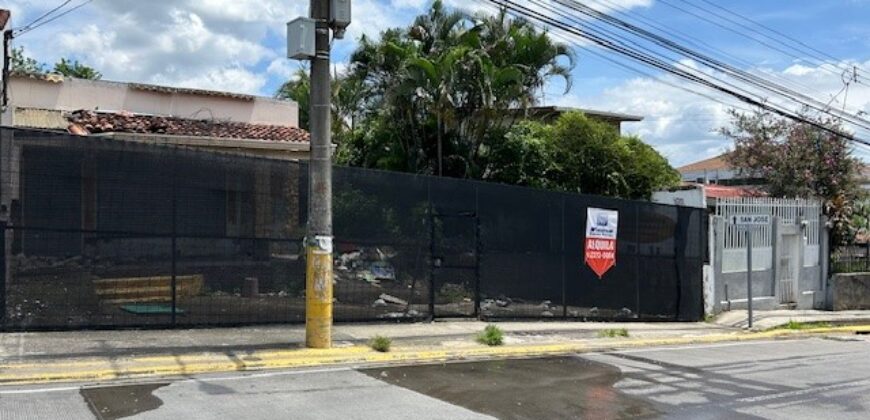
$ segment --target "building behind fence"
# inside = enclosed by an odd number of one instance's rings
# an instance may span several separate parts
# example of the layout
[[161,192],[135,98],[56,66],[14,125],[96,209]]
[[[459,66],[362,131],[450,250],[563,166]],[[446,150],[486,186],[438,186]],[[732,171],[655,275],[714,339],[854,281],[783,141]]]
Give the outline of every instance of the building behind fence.
[[[307,215],[307,168],[304,163],[88,137],[2,128],[0,156],[0,212],[5,223],[3,285],[0,291],[4,329],[53,329],[224,325],[304,322],[304,264],[301,249]],[[335,318],[340,321],[356,321],[445,317],[699,320],[703,315],[701,284],[706,239],[705,210],[554,192],[469,181],[350,168],[334,168],[335,283]],[[620,210],[616,266],[600,280],[582,261],[587,207]]]
[[745,307],[747,294],[747,232],[728,222],[732,215],[763,214],[773,216],[771,224],[753,230],[752,281],[753,301],[757,307],[769,309],[779,307],[808,309],[825,307],[825,292],[828,267],[828,240],[820,202],[816,200],[765,198],[720,198],[715,203],[715,215],[711,220],[711,238],[712,268],[706,301],[707,311],[713,313],[738,307]]

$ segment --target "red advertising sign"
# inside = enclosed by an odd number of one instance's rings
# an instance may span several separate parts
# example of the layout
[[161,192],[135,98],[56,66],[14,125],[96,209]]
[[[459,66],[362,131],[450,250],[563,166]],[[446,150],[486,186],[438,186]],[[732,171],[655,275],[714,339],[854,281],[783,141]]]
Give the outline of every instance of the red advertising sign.
[[586,263],[599,278],[603,278],[603,275],[616,264],[616,248],[618,221],[618,211],[593,208],[587,208],[587,216],[586,233],[584,254]]

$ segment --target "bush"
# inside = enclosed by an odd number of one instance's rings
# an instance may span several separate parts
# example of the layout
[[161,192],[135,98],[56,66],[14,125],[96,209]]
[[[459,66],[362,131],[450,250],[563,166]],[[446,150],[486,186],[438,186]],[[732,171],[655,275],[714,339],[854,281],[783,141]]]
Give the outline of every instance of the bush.
[[477,341],[482,344],[490,346],[498,346],[503,344],[504,335],[502,330],[498,327],[494,325],[487,325],[484,330],[478,334]]
[[372,349],[376,351],[385,353],[390,351],[392,341],[390,338],[378,335],[371,339],[369,344]]
[[599,331],[599,337],[604,338],[629,337],[628,329],[623,328],[617,329],[606,329]]

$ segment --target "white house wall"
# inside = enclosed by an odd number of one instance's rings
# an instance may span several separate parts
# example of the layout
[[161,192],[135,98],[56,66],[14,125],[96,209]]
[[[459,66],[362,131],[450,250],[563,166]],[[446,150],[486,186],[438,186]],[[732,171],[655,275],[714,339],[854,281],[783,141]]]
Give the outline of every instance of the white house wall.
[[81,110],[128,111],[133,113],[172,116],[183,118],[210,119],[258,124],[298,127],[298,106],[295,102],[255,96],[231,97],[215,94],[200,94],[182,90],[175,92],[159,92],[135,88],[125,83],[65,78],[62,82],[54,82],[26,76],[12,76],[10,80],[10,100],[13,107],[72,111]]

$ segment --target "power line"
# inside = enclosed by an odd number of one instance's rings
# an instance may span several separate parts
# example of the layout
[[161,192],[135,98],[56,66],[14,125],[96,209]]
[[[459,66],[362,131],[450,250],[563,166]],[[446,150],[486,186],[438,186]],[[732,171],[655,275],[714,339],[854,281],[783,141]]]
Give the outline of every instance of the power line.
[[[615,3],[609,0],[594,0],[594,2],[612,8],[620,15],[624,17],[649,26],[660,33],[677,39],[718,56],[726,58],[741,65],[745,68],[750,69],[756,65],[735,55],[723,50],[674,28],[668,28],[661,25],[652,19],[646,17],[639,13],[634,12],[627,6]],[[825,94],[814,87],[796,80],[789,79],[775,72],[766,72],[761,70],[759,71],[769,77],[773,77],[782,83],[804,91],[812,91],[819,95]]]
[[[796,55],[795,54],[757,38],[749,35],[742,31],[729,27],[697,13],[672,3],[668,0],[658,0],[663,4],[669,7],[703,20],[716,26],[745,38],[749,39],[787,56],[799,60],[806,60],[806,58]],[[819,68],[830,73],[837,74],[839,73],[827,67],[825,67],[824,62]]]
[[25,34],[41,27],[77,10],[82,7],[92,2],[94,0],[86,0],[76,6],[69,9],[55,16],[36,25],[20,31],[15,36],[21,36]]
[[[695,51],[634,25],[591,8],[573,0],[555,0],[555,2],[567,8],[620,29],[647,40],[659,46],[700,62],[752,86],[768,91],[815,110],[866,128],[870,128],[870,121],[845,112],[828,108],[826,104],[804,94],[765,79]],[[579,25],[591,26],[585,21],[575,17],[566,15],[550,6],[537,2],[540,6],[574,22]],[[732,88],[747,93],[745,89],[738,87],[733,84],[713,76],[708,76]],[[620,35],[614,35],[617,39],[627,39]],[[632,41],[627,41],[634,45],[640,46]],[[604,31],[612,36],[612,32]]]
[[[655,82],[698,96],[702,97],[722,105],[749,112],[749,109],[733,103],[727,103],[721,99],[697,90],[692,89],[687,86],[668,81],[662,78],[640,69],[627,63],[622,62],[614,58],[597,51],[594,49],[577,45],[577,47],[591,54],[597,58],[615,65],[630,73],[637,74]],[[571,39],[567,36],[558,32],[551,34],[570,43],[575,43],[577,39]],[[532,25],[536,26],[540,29],[548,29],[547,25],[534,21],[530,21]]]
[[[700,0],[702,2],[752,24],[806,49],[814,54],[807,54],[813,56],[823,62],[830,60],[839,63],[844,61],[813,47],[800,40],[736,12],[716,4],[708,0]],[[778,42],[783,45],[789,45],[782,41],[758,31],[752,31]],[[798,48],[791,46],[795,51],[804,52]],[[704,8],[694,4],[695,7],[703,10]],[[682,2],[689,4],[687,0],[678,0]],[[740,26],[752,30],[752,29],[734,22]]]
[[[661,59],[650,55],[644,52],[632,49],[622,44],[582,29],[570,26],[549,16],[509,0],[486,0],[489,2],[508,10],[521,17],[542,22],[549,26],[572,34],[592,42],[604,48],[685,79],[708,87],[731,96],[741,101],[767,111],[817,128],[835,135],[849,139],[856,142],[870,145],[870,141],[865,140],[806,118],[795,112],[784,109],[763,99],[758,99],[734,89],[725,87],[697,74],[680,69]],[[547,5],[534,1],[540,7],[547,8]]]
[[13,31],[18,32],[28,29],[37,23],[51,14],[69,4],[73,0],[66,0],[56,7],[48,11],[35,19],[26,25]]

